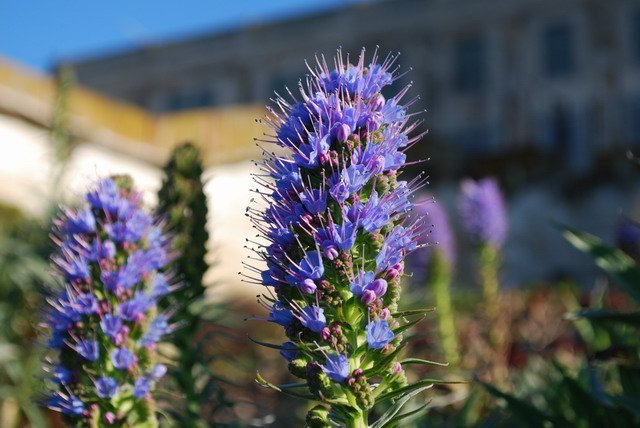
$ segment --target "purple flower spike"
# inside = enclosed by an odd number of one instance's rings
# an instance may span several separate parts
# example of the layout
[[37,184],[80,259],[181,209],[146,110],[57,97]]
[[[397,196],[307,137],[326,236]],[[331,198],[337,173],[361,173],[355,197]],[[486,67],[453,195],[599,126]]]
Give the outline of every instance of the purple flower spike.
[[508,221],[506,209],[503,197],[496,180],[487,178],[479,181],[464,180],[461,185],[460,212],[463,225],[472,242],[476,244],[488,244],[500,248],[507,237]]
[[[414,192],[426,183],[422,175],[408,183],[400,178],[406,158],[405,151],[420,139],[411,135],[418,126],[406,108],[413,101],[403,99],[409,88],[400,89],[397,95],[383,96],[380,92],[397,79],[393,55],[378,65],[376,55],[368,64],[363,53],[353,65],[339,54],[332,66],[323,58],[318,58],[317,67],[310,67],[308,78],[291,100],[278,97],[266,120],[274,129],[264,135],[273,135],[274,150],[266,149],[256,180],[263,188],[258,190],[261,201],[247,211],[260,236],[253,249],[261,262],[245,275],[247,281],[261,284],[269,288],[261,298],[261,303],[270,313],[266,320],[283,326],[287,339],[280,350],[292,374],[305,379],[313,398],[330,406],[336,404],[329,397],[355,397],[346,409],[333,409],[329,414],[361,415],[346,425],[362,425],[368,411],[375,404],[374,389],[383,395],[402,383],[404,374],[391,373],[388,369],[395,360],[375,359],[376,349],[390,350],[394,347],[391,327],[407,321],[397,318],[405,256],[422,246],[426,228],[423,220],[409,218]],[[380,390],[373,387],[370,372],[380,377]],[[336,425],[345,425],[343,421],[332,421]]]
[[[50,374],[48,398],[42,404],[68,416],[69,424],[75,426],[94,426],[117,423],[124,413],[132,426],[152,425],[153,411],[146,399],[154,384],[150,382],[140,397],[144,405],[131,404],[130,390],[135,390],[140,373],[147,373],[152,381],[163,376],[163,366],[155,364],[155,353],[149,351],[170,329],[167,314],[158,314],[157,301],[175,289],[172,279],[164,270],[170,258],[169,253],[170,242],[164,235],[158,221],[143,209],[142,198],[129,178],[123,176],[101,180],[86,196],[84,205],[75,210],[65,208],[54,222],[54,241],[58,248],[52,258],[56,273],[63,285],[48,296],[44,323],[49,333],[47,344],[51,353],[46,359],[52,366],[44,368]],[[120,393],[127,394],[126,400],[111,400]]]

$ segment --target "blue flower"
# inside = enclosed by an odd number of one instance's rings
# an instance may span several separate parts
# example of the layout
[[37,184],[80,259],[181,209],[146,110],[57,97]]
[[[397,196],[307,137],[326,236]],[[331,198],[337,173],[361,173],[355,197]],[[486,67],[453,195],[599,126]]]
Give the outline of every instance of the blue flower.
[[72,416],[82,416],[85,411],[85,404],[76,396],[72,394],[67,395],[59,391],[55,393],[46,401],[45,405],[50,409]]
[[297,357],[298,353],[299,353],[298,348],[295,344],[295,343],[288,341],[289,342],[284,342],[281,349],[280,350],[280,355],[285,358],[290,363],[293,359]]
[[66,222],[64,222],[64,231],[69,234],[86,234],[94,232],[96,228],[96,220],[90,209],[74,212],[68,212],[67,215]]
[[312,214],[317,214],[325,211],[327,204],[327,198],[326,193],[321,190],[317,189],[311,189],[299,193],[299,197],[301,202],[307,211]]
[[381,320],[372,321],[367,325],[365,330],[367,343],[370,348],[375,349],[381,349],[391,341],[394,339],[395,335],[392,330],[391,330],[387,321],[380,319]]
[[96,262],[105,259],[111,259],[115,257],[116,253],[116,249],[115,244],[111,241],[107,240],[103,241],[97,239],[93,242],[90,254],[90,260]]
[[270,310],[268,321],[273,322],[280,325],[284,327],[291,325],[295,318],[293,314],[290,310],[285,308],[280,302],[276,302],[272,307],[271,312]]
[[98,305],[96,297],[92,294],[88,293],[82,293],[76,296],[76,307],[78,312],[84,315],[89,315],[94,313],[98,310]]
[[149,392],[151,388],[151,380],[147,377],[142,377],[135,380],[133,393],[134,397],[140,398],[146,396]]
[[149,378],[154,381],[157,381],[161,379],[167,372],[167,368],[165,365],[161,364],[156,364],[151,370],[149,374]]
[[309,143],[304,143],[297,147],[297,152],[293,154],[293,159],[299,167],[310,169],[318,166],[320,155],[328,150],[329,148],[328,136],[324,136],[320,138],[314,134],[309,139]]
[[111,360],[115,368],[122,370],[127,370],[131,368],[136,362],[136,358],[134,354],[127,348],[117,348],[112,350],[110,354]]
[[117,214],[117,210],[119,201],[119,194],[117,184],[110,178],[102,180],[98,183],[95,190],[89,192],[86,198],[93,209],[102,210],[110,214]]
[[57,382],[61,384],[66,384],[70,382],[73,378],[72,372],[63,366],[59,365],[55,365],[53,368],[53,374],[52,372],[53,379]]
[[364,165],[351,165],[334,176],[333,176],[329,182],[331,187],[329,192],[335,201],[342,203],[352,194],[357,192],[368,182],[371,177],[367,169]]
[[147,331],[140,340],[139,342],[141,346],[148,347],[153,345],[159,341],[163,336],[170,332],[170,328],[167,317],[164,315],[157,315],[151,322],[148,327]]
[[85,359],[91,361],[96,361],[99,356],[99,351],[98,342],[94,340],[82,339],[77,344],[75,347],[76,351]]
[[121,304],[118,308],[118,315],[123,319],[127,321],[136,321],[142,319],[153,303],[153,301],[151,297],[142,292],[137,292],[134,297]]
[[117,381],[113,378],[108,376],[102,376],[95,381],[95,386],[98,397],[103,398],[110,398],[116,394],[118,387]]
[[316,333],[321,333],[326,324],[326,319],[324,314],[324,310],[320,307],[313,305],[303,308],[299,316],[299,319],[302,325],[306,327],[310,330]]
[[326,364],[322,368],[329,378],[337,382],[342,383],[349,376],[350,370],[350,365],[347,357],[343,355],[339,354],[333,354],[326,357]]
[[123,327],[123,323],[121,318],[117,315],[109,314],[105,314],[100,322],[101,328],[105,335],[107,335],[112,341],[115,340],[116,336],[121,333]]
[[69,249],[64,249],[60,256],[54,258],[54,262],[60,270],[67,281],[81,281],[89,279],[90,275],[88,261],[85,257],[74,254]]

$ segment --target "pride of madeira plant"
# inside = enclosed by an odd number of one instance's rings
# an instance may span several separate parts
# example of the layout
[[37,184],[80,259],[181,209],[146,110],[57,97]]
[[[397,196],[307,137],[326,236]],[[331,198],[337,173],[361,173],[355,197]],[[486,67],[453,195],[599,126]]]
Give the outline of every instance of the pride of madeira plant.
[[307,426],[324,427],[337,424],[349,427],[369,427],[369,413],[376,404],[384,413],[371,427],[390,426],[424,408],[400,414],[401,407],[415,394],[433,385],[435,381],[427,380],[408,385],[402,364],[430,362],[416,359],[398,360],[404,345],[402,333],[419,320],[407,321],[406,316],[423,314],[424,310],[397,312],[405,256],[416,249],[424,231],[424,221],[405,221],[412,206],[410,197],[419,185],[420,177],[410,183],[399,179],[399,170],[407,163],[404,151],[422,136],[408,136],[417,126],[402,99],[409,87],[387,100],[380,92],[398,78],[393,55],[378,65],[376,54],[367,66],[363,52],[354,66],[339,53],[331,70],[322,58],[300,89],[300,99],[286,100],[279,96],[275,102],[279,111],[271,109],[267,119],[276,134],[268,142],[279,146],[278,154],[265,151],[260,173],[255,177],[263,189],[257,191],[263,205],[249,207],[249,214],[265,243],[257,243],[256,252],[267,263],[266,271],[254,266],[258,282],[268,288],[259,301],[270,310],[267,320],[282,326],[289,340],[281,345],[265,344],[277,348],[287,361],[290,372],[306,382],[290,385],[273,385],[258,375],[257,381],[264,386],[319,402],[307,415]]
[[[206,310],[212,309],[210,305],[205,305],[205,287],[203,283],[203,277],[209,267],[205,259],[207,252],[206,246],[209,235],[206,227],[208,210],[206,196],[204,192],[202,178],[203,169],[198,148],[192,144],[187,143],[177,146],[164,169],[166,177],[158,194],[158,213],[165,220],[172,235],[172,248],[177,254],[172,263],[175,274],[183,284],[159,304],[164,308],[177,307],[174,321],[181,326],[171,335],[170,340],[175,346],[177,351],[176,368],[168,373],[175,382],[176,389],[181,399],[171,396],[172,414],[181,427],[206,427],[208,424],[201,409],[206,406],[212,413],[230,404],[219,387],[217,378],[209,367],[212,357],[205,353],[202,328]],[[214,394],[218,403],[212,404]]]
[[153,427],[157,425],[151,393],[154,385],[166,372],[166,367],[156,362],[155,349],[160,338],[170,330],[168,314],[157,312],[157,301],[172,290],[163,269],[170,260],[169,243],[157,221],[143,210],[141,194],[134,189],[130,177],[120,176],[101,180],[87,193],[84,206],[78,210],[64,209],[55,223],[54,238],[57,248],[53,261],[62,286],[52,291],[44,323],[49,335],[47,346],[53,351],[48,359],[50,376],[47,382],[49,389],[44,405],[63,414],[70,426]]

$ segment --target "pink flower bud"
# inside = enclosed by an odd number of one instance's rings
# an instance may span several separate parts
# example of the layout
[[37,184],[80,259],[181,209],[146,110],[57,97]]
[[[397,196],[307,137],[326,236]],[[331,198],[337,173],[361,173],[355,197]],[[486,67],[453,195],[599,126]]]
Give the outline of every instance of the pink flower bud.
[[105,423],[109,425],[111,425],[115,423],[116,417],[114,413],[112,412],[106,412],[103,417]]
[[336,129],[336,140],[339,142],[345,142],[351,133],[351,130],[349,126],[345,124],[340,124]]
[[362,302],[368,305],[376,300],[376,295],[373,291],[369,290],[365,290],[363,293],[361,298]]
[[367,289],[373,292],[378,297],[382,296],[386,293],[387,289],[387,281],[381,278],[375,279],[372,283],[367,286]]
[[312,279],[308,278],[307,278],[300,283],[300,289],[304,292],[310,294],[314,293],[317,289],[317,287],[315,283]]

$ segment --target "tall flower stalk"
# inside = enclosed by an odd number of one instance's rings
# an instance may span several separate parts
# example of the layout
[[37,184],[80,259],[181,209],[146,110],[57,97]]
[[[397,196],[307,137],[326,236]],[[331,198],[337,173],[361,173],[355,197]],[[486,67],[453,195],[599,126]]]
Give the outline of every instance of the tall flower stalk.
[[163,271],[170,259],[169,242],[158,223],[142,209],[142,197],[133,187],[131,178],[120,176],[101,180],[86,196],[84,205],[79,210],[63,209],[55,223],[54,238],[57,248],[53,261],[61,286],[49,295],[44,324],[49,333],[47,346],[52,351],[48,361],[48,398],[43,402],[46,406],[63,414],[71,426],[157,427],[152,394],[154,384],[164,375],[166,367],[156,362],[155,345],[170,329],[168,313],[159,313],[156,301],[172,291],[167,273]]
[[466,180],[461,183],[460,212],[463,226],[476,250],[479,264],[479,275],[483,292],[483,307],[486,315],[488,341],[495,353],[491,360],[486,362],[490,368],[491,375],[497,384],[502,384],[506,378],[508,373],[507,337],[505,333],[505,329],[501,327],[504,320],[501,316],[499,288],[499,271],[501,263],[501,251],[507,236],[508,226],[507,213],[503,197],[496,180],[492,179],[483,179],[478,181]]
[[451,286],[456,253],[455,248],[455,240],[445,209],[431,197],[425,197],[416,203],[416,210],[418,214],[424,217],[430,227],[428,241],[429,245],[422,250],[412,255],[413,263],[426,270],[426,280],[427,290],[432,292],[435,300],[440,340],[446,361],[454,365],[458,363],[460,358],[455,321],[455,316],[452,305],[451,292]]
[[[293,395],[321,402],[307,414],[307,426],[329,426],[330,421],[349,427],[369,427],[369,412],[377,403],[394,403],[372,427],[378,427],[399,417],[400,407],[414,394],[433,384],[425,381],[408,386],[398,355],[404,346],[402,332],[419,320],[409,322],[397,308],[405,256],[416,249],[424,228],[421,221],[405,221],[412,206],[410,199],[421,179],[408,182],[399,179],[399,170],[406,164],[404,151],[421,137],[409,135],[416,127],[406,109],[413,101],[403,102],[408,86],[391,98],[385,98],[380,91],[398,78],[392,55],[379,65],[376,54],[367,65],[363,51],[356,64],[351,64],[338,54],[331,69],[323,58],[318,60],[305,83],[300,85],[300,97],[277,98],[268,120],[275,134],[264,142],[279,146],[278,154],[265,150],[261,171],[254,177],[263,189],[257,190],[259,204],[249,208],[249,214],[262,239],[254,250],[268,268],[248,267],[257,275],[251,280],[268,287],[260,301],[270,311],[266,320],[283,327],[289,341],[275,346],[287,361],[290,372],[305,381],[299,384],[275,386],[258,376],[259,383]],[[412,358],[410,362],[428,363]]]
[[503,197],[496,180],[488,178],[477,181],[464,180],[461,185],[460,210],[462,224],[477,252],[480,266],[480,278],[482,283],[484,302],[488,317],[491,321],[495,321],[499,313],[499,273],[501,250],[507,236],[508,222],[506,209]]
[[207,228],[207,201],[201,176],[203,171],[199,150],[193,144],[185,143],[176,148],[164,169],[165,179],[158,195],[159,201],[158,212],[165,220],[173,238],[173,249],[179,255],[172,261],[173,269],[184,285],[176,290],[161,303],[162,307],[175,307],[180,309],[173,318],[181,327],[174,332],[170,338],[177,351],[177,367],[168,374],[175,380],[179,394],[183,399],[175,401],[175,417],[181,427],[205,427],[209,425],[202,415],[202,408],[205,403],[210,405],[211,397],[215,394],[221,402],[227,404],[208,365],[208,358],[203,349],[203,344],[196,338],[203,324],[202,313],[205,308],[205,289],[203,278],[209,266],[205,259],[207,252],[206,246],[209,236]]

